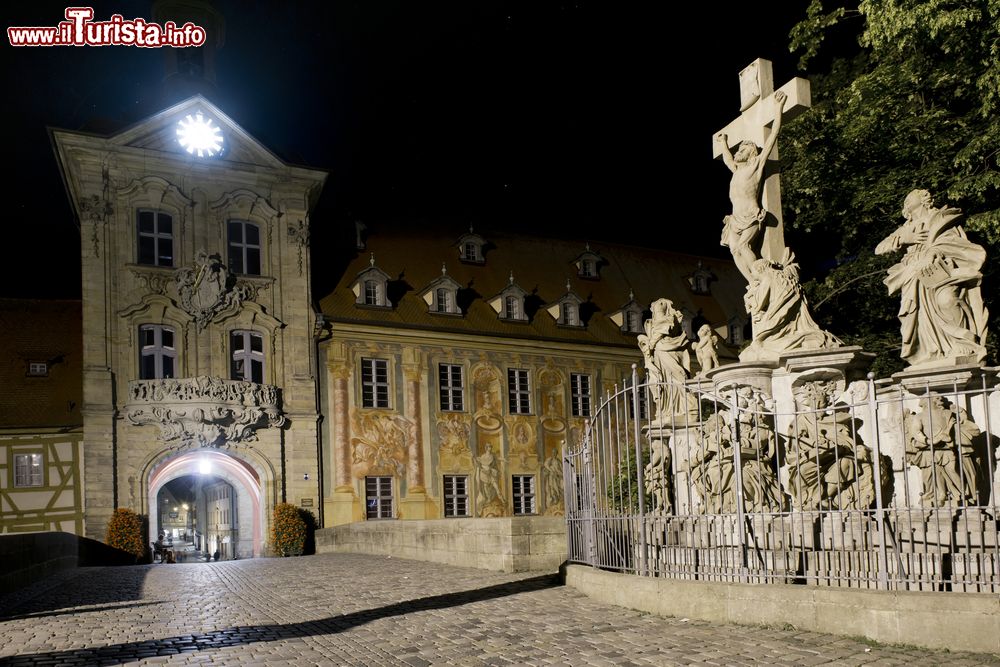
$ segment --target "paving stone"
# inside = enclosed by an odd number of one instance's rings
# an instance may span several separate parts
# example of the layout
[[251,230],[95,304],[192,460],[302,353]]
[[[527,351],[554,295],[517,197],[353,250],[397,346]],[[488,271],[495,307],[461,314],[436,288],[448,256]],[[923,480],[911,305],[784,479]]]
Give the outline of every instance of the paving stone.
[[542,573],[505,574],[367,555],[327,554],[313,557],[109,568],[84,568],[34,585],[0,601],[0,665],[248,665],[256,667],[322,665],[419,667],[450,664],[474,667],[517,665],[630,666],[703,664],[902,665],[1000,665],[1000,656],[922,651],[907,647],[884,647],[820,633],[706,623],[701,621],[660,617],[598,603]]

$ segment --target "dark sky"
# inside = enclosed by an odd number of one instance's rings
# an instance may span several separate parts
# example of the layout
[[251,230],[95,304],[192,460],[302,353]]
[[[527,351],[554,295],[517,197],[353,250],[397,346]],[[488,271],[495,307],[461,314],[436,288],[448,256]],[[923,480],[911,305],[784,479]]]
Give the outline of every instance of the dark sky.
[[[616,240],[723,257],[718,237],[727,203],[728,172],[711,158],[711,136],[738,113],[738,71],[758,56],[773,59],[778,86],[796,73],[787,46],[789,28],[803,16],[805,3],[688,3],[681,14],[675,3],[545,2],[333,0],[313,3],[215,2],[226,18],[226,43],[219,55],[219,87],[211,101],[285,160],[330,170],[330,177],[313,220],[314,254],[338,247],[357,217],[374,227],[389,219],[448,226],[458,234],[472,222],[480,228],[535,232],[568,238]],[[3,262],[0,295],[78,296],[79,243],[45,127],[94,128],[131,124],[165,106],[162,51],[129,47],[11,48],[4,39],[0,64],[5,91],[3,135],[10,165],[2,181],[8,257],[17,254],[29,263]],[[4,27],[58,24],[66,4],[37,2],[3,4]],[[152,18],[149,2],[96,3],[96,17]]]

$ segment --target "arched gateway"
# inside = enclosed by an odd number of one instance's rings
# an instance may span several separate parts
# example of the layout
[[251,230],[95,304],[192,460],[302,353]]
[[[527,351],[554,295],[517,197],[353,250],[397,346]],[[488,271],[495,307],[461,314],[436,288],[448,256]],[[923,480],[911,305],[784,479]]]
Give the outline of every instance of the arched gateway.
[[[260,557],[263,553],[268,517],[263,508],[267,506],[261,475],[251,464],[234,455],[210,449],[190,451],[175,455],[165,456],[149,469],[147,504],[149,511],[150,535],[156,534],[156,528],[160,523],[158,495],[168,482],[186,476],[201,476],[207,479],[220,479],[228,483],[235,491],[233,533],[238,536],[233,545],[233,554],[242,557]],[[203,516],[202,523],[209,519]]]

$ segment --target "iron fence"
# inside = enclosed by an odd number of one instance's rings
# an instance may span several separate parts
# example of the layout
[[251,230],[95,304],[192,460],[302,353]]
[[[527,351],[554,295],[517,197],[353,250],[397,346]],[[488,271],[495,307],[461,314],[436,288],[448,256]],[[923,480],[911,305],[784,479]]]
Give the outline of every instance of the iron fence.
[[1000,544],[997,539],[998,493],[996,418],[1000,393],[983,378],[973,389],[955,386],[953,391],[916,390],[870,379],[852,383],[815,380],[791,387],[789,405],[776,404],[769,396],[750,386],[715,387],[708,383],[641,383],[634,370],[632,377],[614,388],[599,404],[581,441],[568,449],[563,461],[570,561],[627,573],[684,579],[801,584],[906,590],[1000,592]]

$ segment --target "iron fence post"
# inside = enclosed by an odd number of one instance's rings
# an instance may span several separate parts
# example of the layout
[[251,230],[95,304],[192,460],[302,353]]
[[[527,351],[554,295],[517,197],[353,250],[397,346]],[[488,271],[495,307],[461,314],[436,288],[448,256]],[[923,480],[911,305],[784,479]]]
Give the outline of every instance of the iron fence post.
[[882,469],[879,422],[878,417],[878,404],[876,396],[876,390],[873,373],[868,373],[868,398],[871,422],[873,426],[873,439],[874,477],[877,528],[879,540],[879,588],[889,589],[888,572],[888,564],[886,548],[886,537],[884,515],[884,507],[882,493]]
[[735,484],[737,519],[737,531],[741,561],[740,567],[741,573],[741,578],[745,583],[749,578],[745,525],[745,513],[743,501],[742,470],[741,462],[739,420],[738,412],[740,408],[737,387],[733,386],[733,398],[731,415],[733,439],[734,473],[733,477]]
[[634,445],[636,460],[637,475],[638,509],[639,513],[638,522],[640,533],[641,565],[641,572],[642,576],[648,576],[648,559],[645,504],[645,490],[644,469],[640,442],[638,378],[636,364],[632,364],[631,382],[633,415]]

